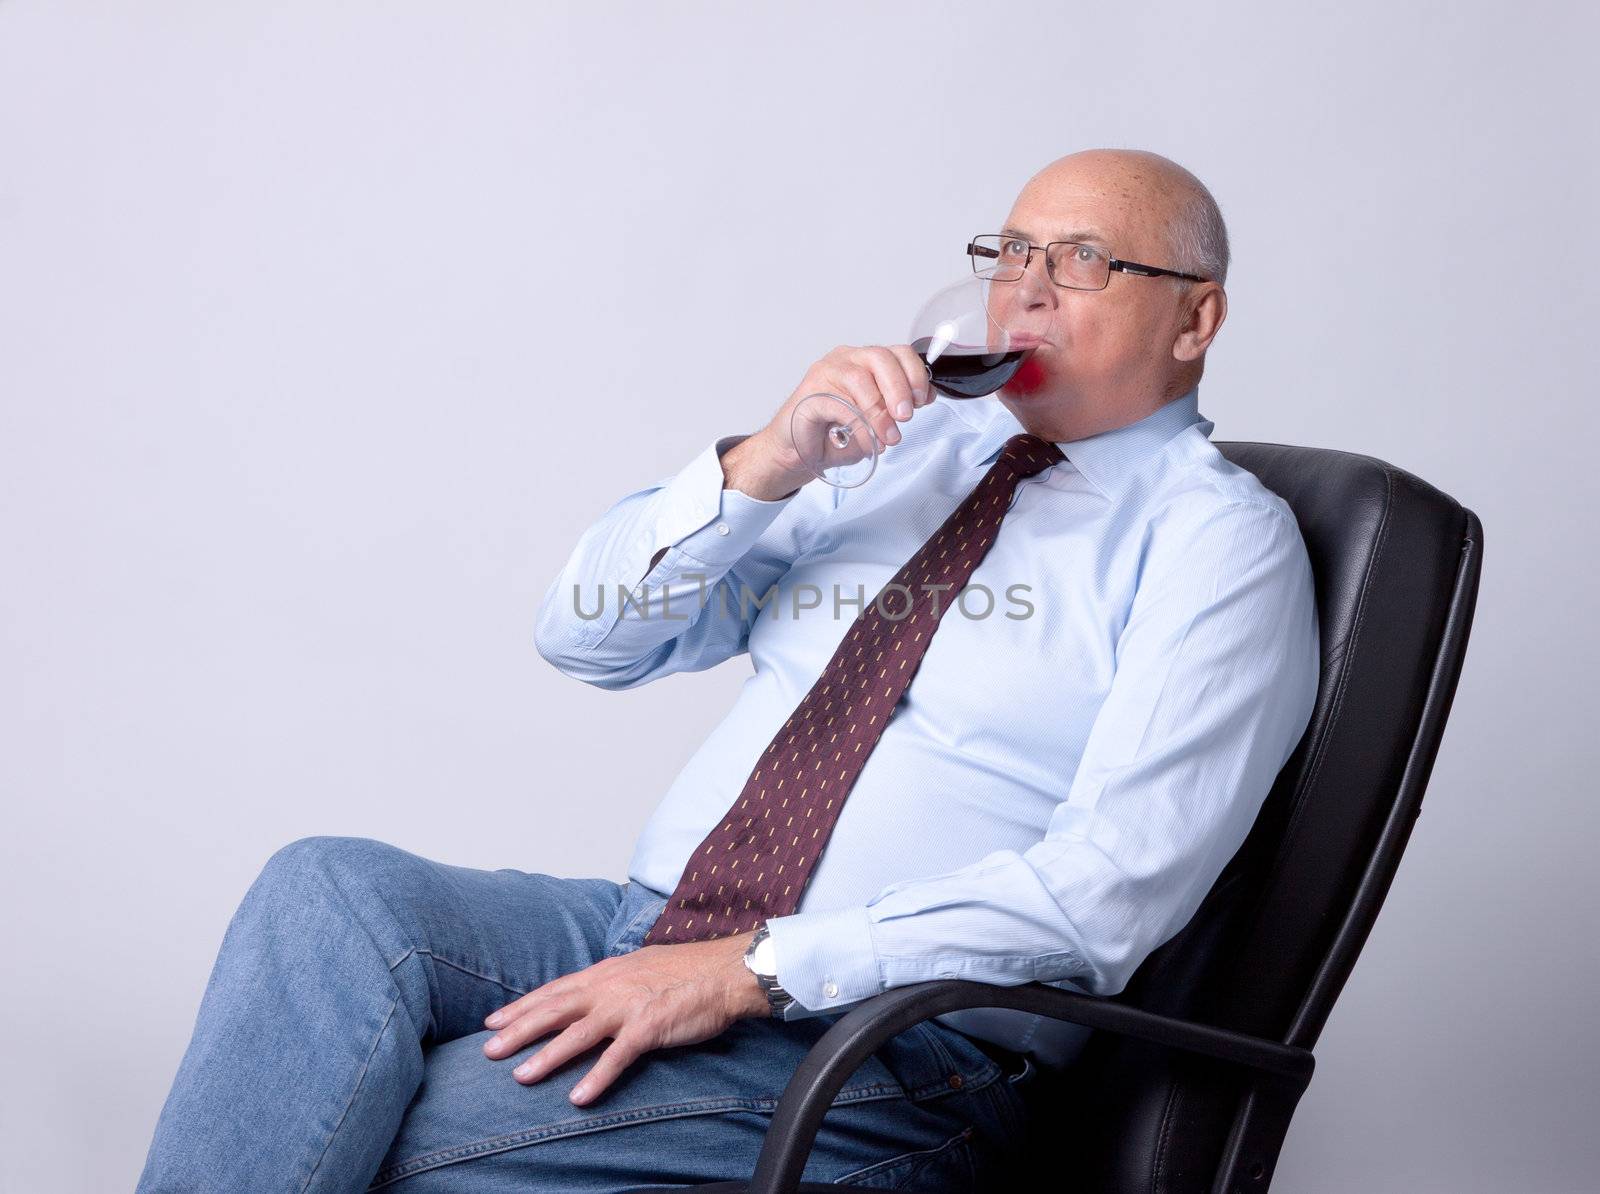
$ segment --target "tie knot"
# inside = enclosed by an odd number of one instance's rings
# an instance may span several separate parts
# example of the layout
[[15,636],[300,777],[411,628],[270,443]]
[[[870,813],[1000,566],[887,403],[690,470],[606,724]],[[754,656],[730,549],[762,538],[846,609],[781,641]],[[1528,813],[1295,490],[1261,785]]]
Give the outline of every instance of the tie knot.
[[999,458],[1022,477],[1032,476],[1065,459],[1064,455],[1055,444],[1031,433],[1019,433],[1006,440]]

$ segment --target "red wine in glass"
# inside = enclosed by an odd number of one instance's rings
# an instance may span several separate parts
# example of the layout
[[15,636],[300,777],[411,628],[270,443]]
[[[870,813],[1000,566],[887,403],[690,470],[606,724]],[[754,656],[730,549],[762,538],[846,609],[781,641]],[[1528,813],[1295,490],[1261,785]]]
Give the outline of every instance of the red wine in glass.
[[927,354],[934,338],[923,336],[910,345],[929,368],[931,384],[948,397],[959,399],[980,398],[996,392],[1009,382],[1021,366],[1027,350],[997,351],[982,346],[950,345],[931,360]]
[[[957,399],[980,398],[997,392],[1019,374],[1043,336],[1039,318],[1013,302],[990,303],[995,283],[991,273],[982,270],[936,292],[913,318],[909,343],[927,368],[931,387],[944,396]],[[821,390],[803,397],[790,415],[790,439],[799,458],[812,474],[835,488],[852,488],[865,483],[873,474],[884,447],[874,426],[849,398]]]

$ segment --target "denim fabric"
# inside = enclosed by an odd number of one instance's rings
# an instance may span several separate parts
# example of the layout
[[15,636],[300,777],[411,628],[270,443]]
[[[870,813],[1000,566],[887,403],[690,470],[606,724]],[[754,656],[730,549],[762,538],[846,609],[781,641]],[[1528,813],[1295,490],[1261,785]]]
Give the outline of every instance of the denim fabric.
[[[742,1019],[711,1041],[646,1053],[589,1106],[575,1107],[566,1096],[605,1046],[598,1045],[529,1088],[516,1082],[510,1071],[544,1041],[499,1061],[483,1056],[489,1011],[555,978],[639,947],[666,897],[638,883],[453,866],[365,837],[308,837],[277,850],[251,885],[228,926],[136,1190],[141,1194],[228,1190],[315,1192],[597,1192],[748,1177],[788,1078],[838,1013],[789,1022],[765,1018]],[[984,1190],[1020,1145],[1033,1063],[1011,1076],[973,1039],[928,1020],[895,1036],[848,1079],[824,1121],[804,1179],[886,1189]]]

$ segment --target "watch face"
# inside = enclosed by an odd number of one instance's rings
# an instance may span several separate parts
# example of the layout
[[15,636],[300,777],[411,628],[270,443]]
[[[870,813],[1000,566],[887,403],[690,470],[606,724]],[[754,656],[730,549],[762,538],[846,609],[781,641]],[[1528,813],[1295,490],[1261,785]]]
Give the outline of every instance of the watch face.
[[752,968],[763,975],[772,976],[776,974],[775,953],[775,946],[768,935],[758,942],[751,951],[750,958]]

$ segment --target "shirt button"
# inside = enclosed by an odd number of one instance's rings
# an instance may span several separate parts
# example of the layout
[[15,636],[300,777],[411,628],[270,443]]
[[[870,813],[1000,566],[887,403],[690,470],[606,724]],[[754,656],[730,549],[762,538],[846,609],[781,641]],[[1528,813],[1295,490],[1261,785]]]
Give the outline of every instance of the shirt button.
[[718,523],[716,527],[717,534],[726,536],[730,533],[730,529],[726,523]]
[[830,981],[824,985],[824,994],[830,998],[835,997],[838,993],[838,987],[836,983]]

